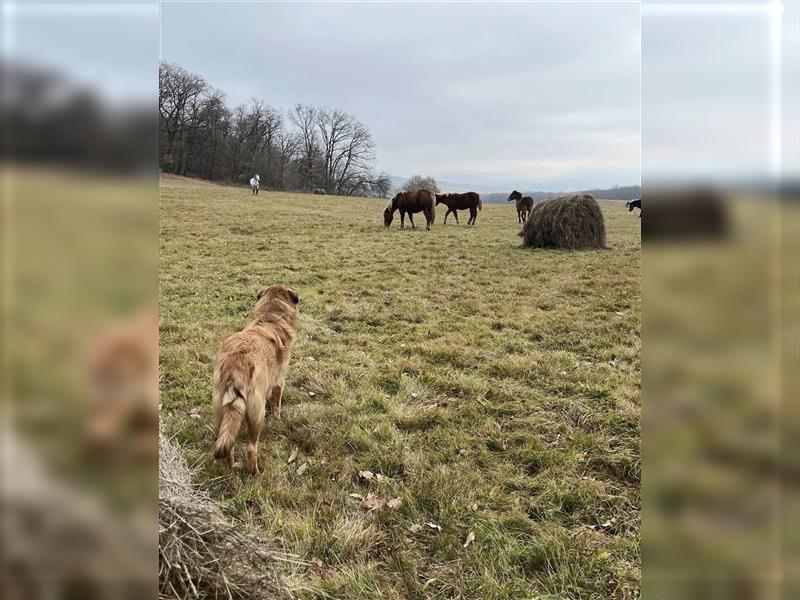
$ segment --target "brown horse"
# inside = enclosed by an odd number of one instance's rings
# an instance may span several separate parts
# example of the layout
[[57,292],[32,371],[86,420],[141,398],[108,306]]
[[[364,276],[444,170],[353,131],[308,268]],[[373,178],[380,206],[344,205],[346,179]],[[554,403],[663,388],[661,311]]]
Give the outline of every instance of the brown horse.
[[527,196],[523,197],[521,193],[515,190],[509,195],[507,201],[516,200],[516,207],[518,215],[518,223],[525,223],[533,208],[534,202],[532,198]]
[[384,211],[384,223],[385,227],[389,227],[392,223],[394,212],[399,209],[401,220],[401,228],[404,228],[404,220],[407,212],[412,228],[416,229],[413,219],[413,213],[422,212],[425,216],[427,224],[427,230],[430,230],[434,222],[435,216],[435,197],[433,193],[425,189],[420,190],[399,192],[387,205]]
[[449,208],[444,218],[444,224],[446,224],[447,217],[451,212],[454,214],[457,225],[459,224],[457,210],[469,209],[470,213],[470,217],[467,224],[474,225],[476,221],[478,211],[482,210],[482,201],[479,195],[474,192],[468,192],[465,193],[436,194],[436,205],[444,204]]

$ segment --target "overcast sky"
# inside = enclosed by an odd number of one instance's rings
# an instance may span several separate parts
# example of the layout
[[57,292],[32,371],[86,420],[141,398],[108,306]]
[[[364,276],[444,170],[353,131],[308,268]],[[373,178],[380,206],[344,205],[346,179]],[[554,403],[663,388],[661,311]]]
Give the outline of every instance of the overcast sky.
[[231,106],[257,97],[284,111],[297,102],[328,105],[349,111],[370,127],[377,149],[378,167],[394,176],[432,175],[438,179],[504,190],[514,188],[557,190],[640,183],[640,16],[638,3],[422,4],[354,4],[166,3],[161,4],[161,56],[205,77],[211,84],[226,93]]
[[[201,74],[228,94],[232,105],[258,96],[284,111],[298,101],[335,106],[349,110],[370,126],[377,144],[379,167],[398,177],[419,173],[499,191],[514,187],[561,190],[639,182],[639,7],[637,3],[420,4],[338,4],[161,3],[163,56]],[[795,177],[800,173],[797,103],[798,1],[779,3],[683,3],[675,10],[663,2],[644,4],[643,139],[646,177],[760,177],[774,171],[778,147],[777,165]],[[159,6],[154,0],[90,3],[6,0],[0,4],[3,48],[12,60],[53,68],[116,104],[156,102],[159,22]],[[783,86],[774,87],[775,53],[783,50]]]

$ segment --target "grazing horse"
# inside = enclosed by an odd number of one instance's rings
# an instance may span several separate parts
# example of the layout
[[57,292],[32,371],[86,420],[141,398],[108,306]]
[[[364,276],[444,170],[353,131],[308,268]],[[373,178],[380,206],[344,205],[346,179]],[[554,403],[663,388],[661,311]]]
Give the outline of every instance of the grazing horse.
[[626,202],[626,206],[628,207],[629,212],[630,212],[635,208],[639,208],[640,210],[640,219],[641,217],[641,198],[638,199]]
[[260,175],[256,174],[250,179],[250,183],[251,189],[253,195],[258,195],[260,183]]
[[533,208],[534,202],[532,198],[527,196],[523,197],[521,193],[515,190],[509,195],[507,201],[516,200],[516,207],[518,215],[518,223],[525,223]]
[[449,208],[444,218],[444,224],[446,224],[447,217],[451,212],[454,214],[457,225],[459,224],[457,210],[469,209],[470,213],[470,217],[467,224],[474,225],[476,220],[478,211],[482,210],[482,200],[478,194],[474,192],[468,192],[465,193],[436,194],[436,205],[444,204]]
[[422,212],[425,216],[427,224],[426,230],[430,230],[434,222],[435,216],[435,198],[434,193],[422,188],[421,190],[399,192],[387,205],[383,213],[384,219],[384,224],[387,228],[391,225],[395,211],[399,209],[401,220],[401,228],[404,228],[404,220],[407,212],[412,228],[415,229],[415,225],[413,221],[413,213]]

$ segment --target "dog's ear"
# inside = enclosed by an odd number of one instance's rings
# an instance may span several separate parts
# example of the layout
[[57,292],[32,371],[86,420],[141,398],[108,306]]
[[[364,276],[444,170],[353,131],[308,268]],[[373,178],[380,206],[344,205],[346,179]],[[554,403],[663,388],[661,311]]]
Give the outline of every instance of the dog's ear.
[[256,298],[258,300],[260,300],[267,292],[269,288],[268,287],[264,287],[257,293]]
[[297,305],[299,302],[299,296],[296,291],[290,288],[287,288],[287,293],[289,297],[293,304]]

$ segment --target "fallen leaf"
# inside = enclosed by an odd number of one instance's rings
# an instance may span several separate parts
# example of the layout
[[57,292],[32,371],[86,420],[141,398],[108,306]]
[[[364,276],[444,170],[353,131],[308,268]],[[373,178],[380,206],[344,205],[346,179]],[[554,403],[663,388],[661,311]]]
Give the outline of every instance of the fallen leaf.
[[475,535],[473,531],[470,531],[463,546],[463,548],[467,548],[470,544],[474,542],[475,538]]
[[260,503],[256,501],[251,499],[246,502],[246,504],[250,510],[254,517],[262,514],[262,508]]
[[287,464],[290,464],[295,461],[298,456],[299,452],[299,448],[297,447],[296,446],[290,455],[287,461]]
[[434,530],[438,530],[440,533],[442,530],[441,526],[437,524],[432,522],[427,522],[429,523],[426,523],[428,527]]
[[561,436],[559,433],[553,441],[546,441],[545,444],[546,446],[551,447],[558,445],[560,441]]
[[418,398],[418,394],[414,392],[413,392],[410,394],[413,399],[417,399]]
[[308,466],[308,463],[303,463],[297,470],[297,475],[302,475],[306,470]]
[[600,524],[600,527],[605,528],[611,527],[615,521],[615,519],[609,519],[611,520],[606,520],[604,523]]
[[404,536],[403,540],[405,544],[409,545],[414,544],[414,542],[411,538],[405,537]]
[[386,506],[391,509],[395,510],[400,508],[401,504],[401,500],[397,498],[392,498],[387,501]]
[[371,492],[362,500],[361,505],[360,505],[362,509],[369,511],[380,509],[383,505],[384,501]]
[[359,478],[364,479],[368,481],[373,479],[374,477],[374,473],[368,470],[364,470],[366,471],[359,471],[358,476],[359,474]]
[[412,533],[416,533],[420,531],[422,528],[422,526],[417,524],[414,524],[409,527],[409,531]]
[[336,575],[337,570],[320,558],[315,556],[310,560],[308,569],[322,578],[329,579]]
[[307,393],[309,397],[313,397],[312,398],[316,396],[316,393],[312,391],[308,391]]

